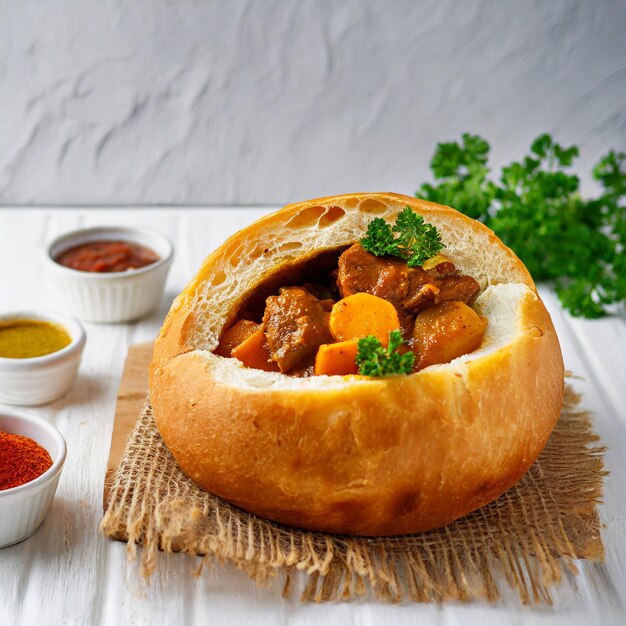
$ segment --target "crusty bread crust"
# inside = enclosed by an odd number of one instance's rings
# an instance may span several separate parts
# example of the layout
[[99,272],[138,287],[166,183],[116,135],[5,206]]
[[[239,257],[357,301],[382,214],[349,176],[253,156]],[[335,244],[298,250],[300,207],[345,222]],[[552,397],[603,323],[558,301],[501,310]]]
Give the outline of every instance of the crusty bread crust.
[[[560,412],[563,389],[563,364],[558,340],[548,314],[524,265],[487,228],[449,208],[395,194],[359,194],[326,198],[289,206],[238,232],[207,258],[200,270],[173,305],[157,341],[149,379],[156,425],[181,468],[202,487],[253,513],[294,526],[331,532],[368,535],[393,535],[418,532],[444,525],[496,498],[521,478],[543,449]],[[320,377],[297,379],[280,374],[246,369],[236,361],[212,354],[223,328],[232,321],[245,297],[262,279],[286,265],[328,249],[355,242],[375,215],[390,219],[407,204],[439,228],[447,247],[445,252],[464,271],[478,279],[484,291],[477,302],[489,319],[492,335],[478,352],[410,375],[378,379],[359,377]]]

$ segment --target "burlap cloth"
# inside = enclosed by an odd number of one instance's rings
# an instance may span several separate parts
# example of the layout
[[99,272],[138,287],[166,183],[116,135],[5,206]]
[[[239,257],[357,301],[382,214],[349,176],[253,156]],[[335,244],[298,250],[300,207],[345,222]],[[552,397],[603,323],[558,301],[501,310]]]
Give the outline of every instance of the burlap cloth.
[[118,467],[109,478],[102,529],[107,536],[128,542],[129,557],[137,557],[136,544],[143,544],[142,569],[146,575],[156,568],[158,551],[180,551],[204,556],[203,562],[230,561],[262,585],[270,576],[282,576],[284,593],[288,595],[293,575],[300,569],[306,578],[302,599],[306,601],[347,600],[365,594],[384,601],[498,600],[504,581],[518,592],[523,603],[551,603],[550,588],[560,581],[566,569],[576,572],[575,559],[602,560],[603,554],[597,505],[602,493],[603,448],[596,445],[588,413],[578,410],[579,397],[567,385],[562,415],[544,452],[524,478],[496,501],[446,527],[418,535],[373,539],[308,532],[286,527],[249,515],[199,488],[180,471],[155,427],[149,403],[145,405]]

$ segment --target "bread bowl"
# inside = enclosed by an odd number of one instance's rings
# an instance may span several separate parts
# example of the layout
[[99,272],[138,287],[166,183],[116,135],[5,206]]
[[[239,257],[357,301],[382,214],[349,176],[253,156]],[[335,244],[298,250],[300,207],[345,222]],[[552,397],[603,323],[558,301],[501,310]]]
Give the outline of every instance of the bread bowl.
[[[488,228],[448,207],[392,193],[363,193],[323,198],[288,206],[236,233],[206,259],[199,271],[174,302],[157,339],[150,374],[150,394],[157,428],[182,470],[200,486],[247,511],[278,522],[312,530],[371,536],[388,536],[419,532],[442,526],[495,499],[521,478],[543,449],[559,415],[562,401],[564,370],[559,344],[549,315],[521,261]],[[221,336],[244,310],[276,293],[280,285],[301,284],[310,268],[317,272],[337,262],[338,255],[361,239],[373,217],[391,221],[407,206],[439,230],[448,259],[479,283],[480,292],[471,306],[488,322],[483,341],[477,350],[446,363],[430,365],[411,374],[375,378],[357,375],[300,377],[246,367],[237,359],[216,354]]]

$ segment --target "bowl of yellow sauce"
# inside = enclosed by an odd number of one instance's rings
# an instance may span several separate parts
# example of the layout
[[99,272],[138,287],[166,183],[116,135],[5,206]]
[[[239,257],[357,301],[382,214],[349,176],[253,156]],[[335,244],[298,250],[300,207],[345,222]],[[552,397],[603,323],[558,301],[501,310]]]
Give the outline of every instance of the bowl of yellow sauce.
[[23,405],[38,405],[53,401],[66,393],[74,383],[79,367],[86,338],[84,329],[78,321],[71,317],[45,312],[29,311],[25,312],[0,314],[0,402],[8,404]]
[[46,355],[60,350],[70,345],[72,339],[68,331],[59,324],[47,321],[35,319],[18,319],[0,320],[0,357],[7,358],[32,358]]

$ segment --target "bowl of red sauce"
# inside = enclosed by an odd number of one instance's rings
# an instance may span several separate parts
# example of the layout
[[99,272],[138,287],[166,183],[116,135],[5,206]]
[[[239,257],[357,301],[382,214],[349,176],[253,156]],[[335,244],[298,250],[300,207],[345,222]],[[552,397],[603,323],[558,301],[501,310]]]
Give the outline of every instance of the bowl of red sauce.
[[60,432],[50,423],[37,417],[24,413],[0,408],[0,549],[22,541],[34,533],[44,520],[54,497],[66,456],[66,443]]
[[160,258],[156,252],[147,246],[123,240],[103,240],[95,241],[77,244],[58,254],[54,260],[60,265],[76,270],[85,272],[108,273],[126,272],[139,269],[156,263]]
[[45,261],[51,284],[55,289],[59,301],[66,310],[81,319],[97,322],[123,322],[135,320],[152,312],[160,304],[166,280],[173,258],[173,246],[165,236],[152,230],[126,227],[97,227],[75,231],[62,235],[51,242],[46,251]]

